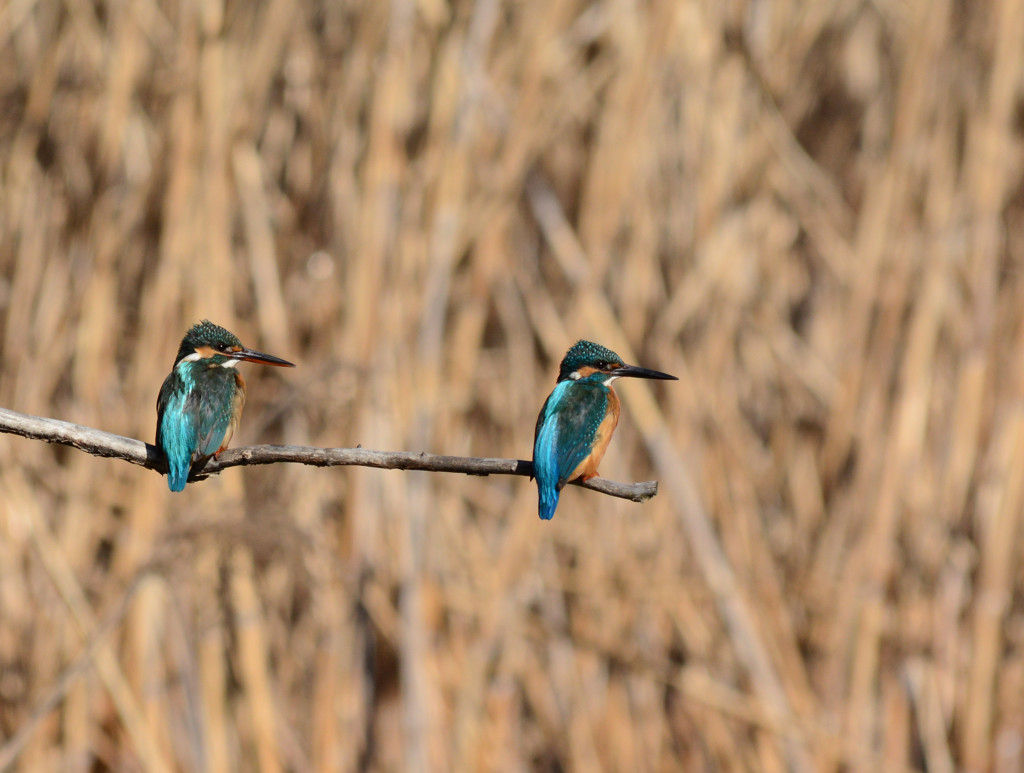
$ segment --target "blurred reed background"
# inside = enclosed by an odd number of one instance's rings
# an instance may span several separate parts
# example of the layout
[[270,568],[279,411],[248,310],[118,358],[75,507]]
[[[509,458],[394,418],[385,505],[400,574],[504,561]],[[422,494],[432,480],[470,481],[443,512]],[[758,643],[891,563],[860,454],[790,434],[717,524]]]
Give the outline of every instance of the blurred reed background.
[[1024,476],[1024,198],[1021,194],[1024,4],[1013,0],[553,2],[295,2],[5,0],[0,14],[0,405],[153,441],[156,396],[185,328],[205,316],[233,330],[249,345],[298,362],[294,372],[248,367],[250,399],[235,445],[277,442],[529,458],[535,418],[567,346],[591,337],[637,363],[680,375],[679,384],[623,383],[624,416],[601,473],[618,481],[661,479],[661,495],[642,506],[571,488],[550,525],[537,521],[535,487],[525,479],[282,466],[232,470],[174,496],[152,471],[0,435],[0,737],[0,762],[22,771],[602,771],[1020,771],[1024,765],[1024,618],[1018,564]]

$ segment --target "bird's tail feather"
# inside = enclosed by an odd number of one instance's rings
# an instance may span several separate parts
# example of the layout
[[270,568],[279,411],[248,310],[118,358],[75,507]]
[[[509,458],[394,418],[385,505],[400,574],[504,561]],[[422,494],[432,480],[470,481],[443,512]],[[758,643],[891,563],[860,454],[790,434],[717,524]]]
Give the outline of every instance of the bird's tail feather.
[[171,492],[179,492],[184,489],[187,481],[190,468],[188,464],[182,465],[175,464],[170,462],[168,472],[168,485]]
[[538,480],[539,502],[539,517],[544,520],[548,520],[552,519],[559,500],[559,490],[554,486],[547,486],[542,484]]

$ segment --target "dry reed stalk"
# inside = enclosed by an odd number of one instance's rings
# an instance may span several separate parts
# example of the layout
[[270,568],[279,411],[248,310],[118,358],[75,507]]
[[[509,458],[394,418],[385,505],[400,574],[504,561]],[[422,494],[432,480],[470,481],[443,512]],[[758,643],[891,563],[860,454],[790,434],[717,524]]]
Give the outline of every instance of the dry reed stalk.
[[969,768],[981,768],[990,755],[989,745],[992,717],[992,691],[997,670],[998,652],[1001,646],[1003,617],[1011,595],[1011,564],[1019,514],[1024,504],[1024,484],[1018,483],[1019,478],[1010,472],[1024,461],[1024,423],[1019,415],[1015,414],[1007,418],[1003,437],[998,439],[1000,458],[993,460],[997,469],[1006,470],[1006,483],[994,499],[992,512],[980,512],[983,537],[976,605],[973,620],[973,636],[964,729],[965,763]]
[[237,617],[239,671],[245,693],[245,701],[250,705],[252,728],[256,747],[259,770],[271,773],[282,769],[278,744],[278,717],[274,707],[276,703],[271,693],[266,650],[266,634],[263,624],[263,617],[253,584],[252,557],[246,549],[240,547],[231,558],[231,590]]
[[[44,522],[26,482],[15,472],[5,477],[4,488],[8,495],[9,517],[22,519],[47,573],[70,612],[84,639],[88,639],[97,628],[97,622],[81,588],[57,543]],[[100,644],[94,655],[94,664],[135,747],[135,751],[148,769],[156,771],[168,771],[172,768],[153,739],[152,733],[118,662],[109,646]]]
[[[223,617],[217,597],[212,593],[208,592],[197,596],[197,644],[202,713],[204,769],[209,772],[232,769],[233,765],[229,745],[237,741],[237,734],[229,729],[227,713],[229,709],[226,691],[227,678],[225,657],[227,636],[223,624]],[[216,546],[207,541],[196,551],[195,576],[199,586],[212,590],[220,585],[220,556]]]
[[932,670],[924,663],[915,662],[908,664],[908,674],[909,690],[913,699],[918,728],[921,737],[928,770],[934,770],[943,773],[953,773],[955,766],[947,741],[948,731],[944,724]]
[[275,260],[275,249],[269,203],[264,193],[259,158],[253,146],[240,144],[235,146],[232,155],[233,174],[240,201],[245,228],[262,341],[266,339],[268,348],[272,351],[287,351],[291,349],[288,333],[290,326],[281,289],[280,278]]
[[[93,516],[93,510],[88,503],[96,497],[96,477],[88,466],[73,461],[69,466],[69,480],[76,490],[88,492],[88,496],[69,502],[65,512],[68,520],[56,526],[61,530],[56,536],[70,567],[78,574],[88,570],[102,527]],[[73,766],[84,769],[92,758],[93,732],[96,719],[96,701],[87,679],[81,679],[70,690],[61,719],[67,755]],[[61,632],[64,661],[69,662],[77,655],[80,638],[73,625],[66,624]],[[158,718],[147,715],[147,722],[151,728],[161,728]]]

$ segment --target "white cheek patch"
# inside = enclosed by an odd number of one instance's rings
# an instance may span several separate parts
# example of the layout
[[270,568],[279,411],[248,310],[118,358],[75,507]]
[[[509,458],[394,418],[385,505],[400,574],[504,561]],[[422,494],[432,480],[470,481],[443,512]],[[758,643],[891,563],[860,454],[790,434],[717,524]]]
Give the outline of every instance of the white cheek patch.
[[239,360],[229,359],[222,363],[221,362],[221,367],[226,368],[233,368],[238,364]]
[[199,353],[194,353],[181,359],[175,367],[182,373],[186,373],[189,369],[189,363],[195,362],[201,359]]
[[575,381],[580,379],[581,375],[579,371],[574,371],[569,374],[569,378]]
[[603,381],[606,386],[610,385],[621,376],[614,375],[610,375]]

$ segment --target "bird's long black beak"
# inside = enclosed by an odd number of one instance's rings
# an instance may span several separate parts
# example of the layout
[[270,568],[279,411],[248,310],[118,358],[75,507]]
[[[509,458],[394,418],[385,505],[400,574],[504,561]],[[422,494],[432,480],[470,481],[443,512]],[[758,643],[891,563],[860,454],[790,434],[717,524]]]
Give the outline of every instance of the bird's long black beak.
[[231,358],[244,361],[264,364],[282,367],[296,367],[293,363],[274,356],[245,348],[231,354]]
[[678,380],[677,377],[661,372],[637,366],[629,365],[624,365],[614,370],[610,371],[611,375],[622,377],[633,377],[649,379],[668,380]]

